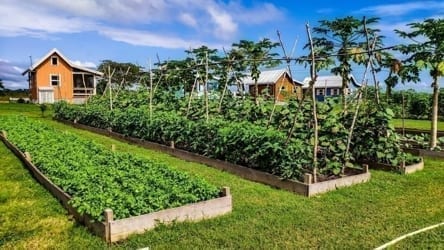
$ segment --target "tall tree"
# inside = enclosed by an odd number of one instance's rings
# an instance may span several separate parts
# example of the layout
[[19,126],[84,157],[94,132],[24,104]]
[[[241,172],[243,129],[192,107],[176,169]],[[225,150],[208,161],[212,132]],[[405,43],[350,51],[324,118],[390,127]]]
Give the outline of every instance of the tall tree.
[[[336,75],[341,76],[342,80],[342,102],[345,110],[347,109],[346,97],[348,93],[349,83],[349,77],[352,71],[352,63],[362,63],[366,61],[363,52],[368,46],[366,39],[364,28],[364,22],[368,27],[378,22],[378,18],[370,18],[364,21],[351,16],[343,18],[338,18],[331,21],[329,20],[321,20],[319,26],[314,28],[313,31],[317,36],[313,38],[313,46],[316,48],[322,48],[322,54],[333,54],[338,63],[338,65],[332,68],[331,72]],[[378,30],[375,29],[367,28],[370,38],[375,39],[374,33]]]
[[412,30],[408,32],[398,30],[394,30],[400,37],[409,39],[411,43],[406,45],[401,45],[396,48],[409,57],[404,60],[407,75],[403,76],[403,81],[410,81],[419,82],[419,73],[423,70],[427,70],[432,78],[432,83],[431,85],[433,89],[432,100],[432,111],[431,134],[430,147],[435,148],[437,144],[437,127],[438,115],[439,93],[439,78],[444,75],[444,19],[428,19],[422,22],[409,23],[407,26]]
[[[207,83],[204,83],[207,74],[209,75],[207,81],[211,81],[214,80],[217,70],[218,62],[220,62],[221,58],[218,54],[218,49],[211,49],[203,44],[201,47],[193,49],[187,50],[185,51],[188,55],[187,59],[194,62],[189,70],[194,73],[197,78],[199,83],[203,85]],[[208,63],[208,69],[205,67]]]
[[[112,83],[117,86],[112,87],[117,88],[121,87],[123,89],[131,86],[135,83],[138,83],[142,74],[142,67],[138,65],[129,62],[125,63],[117,62],[110,60],[103,60],[98,67],[98,71],[105,72],[105,74],[108,70],[109,66],[112,72],[113,70],[114,72],[112,79]],[[98,84],[103,84],[102,82]],[[106,85],[106,79],[105,82]]]
[[[245,73],[247,69],[247,66],[245,62],[246,56],[241,50],[234,48],[226,54],[226,61],[227,62],[222,65],[222,67],[226,68],[221,70],[226,70],[229,83],[233,83],[237,84],[237,87],[239,94],[243,96],[245,91],[244,86],[241,82],[241,79],[247,75]],[[231,71],[231,72],[232,73],[228,72],[229,67]]]
[[2,78],[1,80],[0,78],[0,91],[3,91],[5,88],[3,82]]
[[[200,83],[199,85],[203,87],[204,94],[205,106],[206,121],[210,120],[209,119],[209,95],[208,97],[209,90],[208,85],[209,87],[209,81],[212,81],[214,79],[214,75],[217,71],[217,64],[221,59],[217,54],[217,49],[211,49],[204,45],[200,47],[192,50],[186,50],[190,58],[194,59],[195,66],[192,70],[195,74],[196,79],[196,83]],[[189,104],[190,108],[191,100],[192,96],[190,95]]]
[[247,70],[249,70],[251,78],[254,80],[254,97],[256,104],[259,104],[258,99],[259,94],[258,87],[258,80],[261,73],[261,67],[273,67],[278,65],[281,62],[277,60],[273,60],[274,57],[278,56],[278,53],[272,52],[272,49],[276,48],[280,43],[272,42],[269,38],[265,38],[257,42],[245,40],[242,40],[238,43],[233,43],[232,48],[243,55],[244,64]]
[[[186,92],[191,90],[195,78],[194,73],[190,70],[194,62],[191,58],[180,60],[171,60],[158,63],[154,64],[159,68],[154,71],[154,82],[159,82],[159,88],[166,90],[178,90],[182,89]],[[163,80],[159,79],[162,74],[164,75]]]

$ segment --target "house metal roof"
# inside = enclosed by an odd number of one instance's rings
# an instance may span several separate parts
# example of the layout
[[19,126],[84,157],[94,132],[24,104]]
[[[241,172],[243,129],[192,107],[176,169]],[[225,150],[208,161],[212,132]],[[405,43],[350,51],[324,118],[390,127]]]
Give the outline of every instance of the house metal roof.
[[[331,76],[318,76],[316,81],[314,85],[315,88],[341,88],[342,86],[342,77],[334,75],[329,75]],[[303,88],[308,88],[310,83],[311,79],[310,77],[306,77],[303,81]],[[351,75],[350,74],[349,79],[354,86],[360,87],[359,83],[358,85],[355,78]]]
[[22,75],[25,75],[28,71],[32,71],[34,70],[46,60],[55,53],[61,58],[71,67],[74,69],[79,69],[77,70],[85,71],[91,73],[95,75],[103,76],[103,73],[98,71],[94,70],[84,67],[80,66],[75,64],[69,60],[55,48],[50,51],[43,57],[22,73]]
[[[288,71],[285,69],[279,69],[275,70],[265,70],[261,71],[257,84],[272,84],[276,83],[283,74],[285,74],[289,75]],[[241,79],[241,82],[246,85],[254,85],[255,83],[253,78],[249,75]],[[293,82],[297,84],[303,84],[298,81],[295,81],[293,78]]]

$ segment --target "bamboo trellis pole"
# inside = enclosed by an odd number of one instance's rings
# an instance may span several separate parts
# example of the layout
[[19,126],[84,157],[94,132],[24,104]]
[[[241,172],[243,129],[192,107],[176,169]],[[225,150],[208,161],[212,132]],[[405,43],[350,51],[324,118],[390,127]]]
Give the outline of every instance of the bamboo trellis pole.
[[317,181],[317,171],[318,163],[317,159],[318,141],[318,123],[316,98],[315,93],[315,89],[314,85],[317,79],[316,70],[314,48],[313,42],[310,30],[309,24],[307,22],[306,27],[307,33],[310,45],[311,62],[310,69],[310,75],[311,79],[310,84],[310,88],[312,92],[312,104],[314,124],[313,123],[314,129],[313,127],[314,131],[313,160],[313,182],[316,183]]

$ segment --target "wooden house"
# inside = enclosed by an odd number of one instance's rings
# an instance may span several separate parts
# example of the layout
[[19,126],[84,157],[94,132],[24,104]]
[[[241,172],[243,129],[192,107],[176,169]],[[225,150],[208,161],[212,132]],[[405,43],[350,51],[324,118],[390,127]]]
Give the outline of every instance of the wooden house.
[[[329,76],[318,76],[316,81],[314,85],[316,99],[319,101],[323,101],[327,97],[333,97],[341,95],[342,87],[342,77],[334,75]],[[309,90],[309,84],[311,80],[311,77],[307,77],[303,80],[303,84],[302,88],[304,93]],[[356,82],[355,78],[350,74],[349,81],[355,86],[360,86]],[[350,93],[350,89],[348,89],[348,93]]]
[[74,64],[64,56],[56,49],[53,49],[29,68],[21,74],[28,74],[28,77],[31,101],[35,103],[52,103],[57,101],[64,100],[70,103],[82,103],[90,96],[96,94],[96,88],[97,78],[103,76],[103,73],[87,68],[79,66]]
[[[292,96],[298,98],[302,98],[302,83],[292,79],[286,69],[279,69],[275,70],[266,70],[262,71],[257,82],[258,90],[258,94],[265,94],[279,101],[284,101],[288,97]],[[255,82],[253,78],[247,73],[248,76],[242,78],[241,82],[246,86],[246,90],[253,96],[255,95]]]

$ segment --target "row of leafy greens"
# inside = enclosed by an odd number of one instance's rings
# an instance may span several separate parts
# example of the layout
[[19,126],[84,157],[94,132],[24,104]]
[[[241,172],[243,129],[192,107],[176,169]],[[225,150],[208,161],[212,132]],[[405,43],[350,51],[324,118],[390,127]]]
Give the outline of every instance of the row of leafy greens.
[[33,163],[56,185],[71,196],[71,205],[81,213],[89,214],[94,220],[103,221],[103,210],[110,207],[113,211],[116,219],[120,219],[210,199],[218,197],[219,189],[197,176],[190,176],[159,162],[120,152],[114,152],[92,141],[84,139],[74,134],[64,131],[57,130],[36,120],[15,116],[0,116],[0,130],[7,131],[8,139],[23,152],[27,151],[31,154]]
[[[291,99],[285,104],[276,107],[272,117],[273,103],[265,100],[258,105],[251,100],[228,97],[219,106],[218,100],[210,100],[209,119],[205,119],[205,114],[201,99],[194,99],[190,106],[184,98],[168,97],[168,93],[158,95],[150,112],[146,92],[122,92],[113,102],[113,110],[109,106],[109,97],[96,96],[85,105],[70,105],[64,102],[56,103],[54,107],[55,117],[99,128],[106,129],[129,136],[168,145],[173,141],[177,148],[271,173],[285,179],[303,180],[304,173],[312,173],[313,121],[311,103]],[[390,122],[394,114],[390,109],[369,104],[361,106],[360,117],[356,122],[349,152],[346,151],[353,112],[343,113],[333,98],[319,104],[318,111],[319,129],[318,164],[319,170],[317,174],[326,177],[342,175],[344,167],[355,167],[352,163],[371,161],[390,164],[396,168],[408,157],[402,152],[399,138]]]

